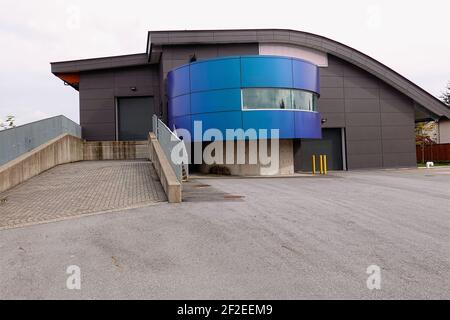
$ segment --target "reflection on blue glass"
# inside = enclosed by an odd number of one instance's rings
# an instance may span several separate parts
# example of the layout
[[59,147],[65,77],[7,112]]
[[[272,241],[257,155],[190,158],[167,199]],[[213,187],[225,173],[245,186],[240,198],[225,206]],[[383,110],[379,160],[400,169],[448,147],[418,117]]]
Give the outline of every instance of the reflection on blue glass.
[[319,72],[319,68],[312,64],[301,60],[293,59],[293,87],[295,88],[302,89],[318,93],[320,93]]
[[169,104],[168,109],[168,117],[170,118],[182,116],[191,114],[190,101],[190,96],[191,95],[187,94],[186,95],[182,95],[171,99],[169,99],[168,104]]
[[242,87],[273,87],[292,88],[292,61],[290,58],[278,57],[269,57],[260,56],[256,57],[241,57],[242,83]]
[[191,64],[191,72],[190,79],[192,92],[230,88],[240,88],[240,58],[228,58],[209,61],[203,61]]
[[294,138],[294,115],[295,111],[287,111],[265,110],[256,110],[254,111],[247,111],[243,112],[243,127],[245,130],[248,129],[253,128],[257,130],[262,129],[278,129],[280,138]]
[[[197,114],[192,117],[192,123],[191,127],[194,128],[194,121],[201,121],[202,125],[202,130],[204,131],[208,129],[216,129],[220,130],[224,139],[226,135],[226,129],[237,129],[242,128],[242,111],[233,111],[229,112],[219,112],[213,113]],[[200,140],[200,137],[195,137],[196,142]]]
[[319,113],[313,112],[295,112],[294,118],[295,122],[295,128],[294,137],[304,138],[319,139],[321,138],[321,117]]
[[167,93],[169,98],[175,97],[184,94],[190,93],[190,69],[189,65],[178,68],[168,74],[167,79]]
[[241,93],[239,88],[235,89],[231,89],[217,90],[197,92],[191,94],[191,113],[194,114],[198,113],[217,112],[224,111],[241,110]]

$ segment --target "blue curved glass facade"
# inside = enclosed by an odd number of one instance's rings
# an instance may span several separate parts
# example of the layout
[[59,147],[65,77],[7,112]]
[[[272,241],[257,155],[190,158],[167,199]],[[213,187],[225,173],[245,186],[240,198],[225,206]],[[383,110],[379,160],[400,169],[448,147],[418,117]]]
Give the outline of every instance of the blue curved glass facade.
[[[168,110],[168,123],[170,128],[183,128],[189,130],[193,138],[194,121],[202,121],[203,130],[211,128],[219,129],[225,138],[225,129],[267,129],[270,139],[270,129],[279,129],[279,138],[283,139],[300,138],[321,138],[321,115],[310,106],[309,110],[287,107],[294,105],[296,100],[290,97],[298,96],[297,92],[304,91],[313,98],[302,100],[314,102],[319,92],[319,70],[317,66],[309,62],[293,58],[273,56],[238,56],[204,60],[184,65],[169,72],[167,78]],[[275,89],[280,87],[288,96],[287,101],[282,100],[281,107],[258,109],[243,109],[242,92],[247,88]],[[200,140],[198,136],[194,140]]]

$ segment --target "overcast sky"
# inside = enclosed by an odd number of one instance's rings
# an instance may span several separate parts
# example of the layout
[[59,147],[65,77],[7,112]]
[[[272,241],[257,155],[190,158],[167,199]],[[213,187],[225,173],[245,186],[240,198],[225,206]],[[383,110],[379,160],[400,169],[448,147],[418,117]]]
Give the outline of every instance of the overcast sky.
[[261,28],[287,28],[319,34],[351,46],[369,55],[390,67],[436,96],[440,95],[450,77],[450,0],[414,1],[368,1],[362,0],[340,1],[311,0],[305,1],[256,1],[230,0],[218,1],[172,0],[150,1],[118,1],[84,0],[80,1],[44,0],[36,1],[14,0],[0,0],[0,120],[11,114],[15,115],[19,124],[61,114],[79,123],[78,93],[51,74],[49,62],[144,52],[147,30]]

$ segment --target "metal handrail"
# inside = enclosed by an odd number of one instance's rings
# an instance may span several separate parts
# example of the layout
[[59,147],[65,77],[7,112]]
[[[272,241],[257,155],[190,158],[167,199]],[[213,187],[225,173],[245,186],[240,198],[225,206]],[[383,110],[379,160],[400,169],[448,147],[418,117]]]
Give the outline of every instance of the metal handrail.
[[172,150],[176,147],[181,143],[183,152],[187,152],[186,147],[183,141],[173,132],[168,128],[166,124],[159,119],[155,114],[152,119],[153,125],[153,130],[158,140],[177,177],[177,179],[181,182],[187,178],[188,174],[188,163],[180,163],[182,164],[175,163],[172,157]]

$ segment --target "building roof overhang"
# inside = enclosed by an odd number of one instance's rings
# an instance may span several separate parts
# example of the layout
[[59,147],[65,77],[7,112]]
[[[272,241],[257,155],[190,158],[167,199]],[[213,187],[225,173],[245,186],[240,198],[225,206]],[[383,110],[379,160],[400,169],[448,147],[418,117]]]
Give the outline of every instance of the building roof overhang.
[[[147,53],[140,53],[136,54],[124,55],[87,59],[57,62],[51,62],[51,72],[60,79],[64,81],[64,83],[70,85],[78,90],[79,76],[80,72],[85,72],[98,70],[138,66],[153,64],[159,62],[158,54],[154,53],[154,60],[149,61]],[[74,81],[74,79],[78,79],[78,81]]]

